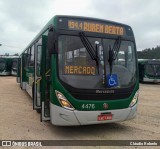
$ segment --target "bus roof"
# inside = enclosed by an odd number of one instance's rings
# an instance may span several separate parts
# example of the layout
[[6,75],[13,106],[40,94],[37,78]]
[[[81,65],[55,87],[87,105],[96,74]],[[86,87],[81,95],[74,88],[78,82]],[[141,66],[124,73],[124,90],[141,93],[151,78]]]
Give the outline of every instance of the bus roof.
[[74,19],[82,20],[86,20],[100,22],[107,23],[105,22],[115,24],[123,26],[129,26],[127,25],[122,23],[116,22],[109,20],[102,19],[98,18],[87,17],[83,16],[73,16],[61,15],[57,15],[52,18],[53,19],[57,19],[57,20],[61,18]]
[[[121,26],[129,28],[129,31],[130,29],[133,35],[133,33],[131,27],[125,24],[120,23],[112,21],[101,19],[97,18],[85,17],[79,16],[75,16],[59,15],[55,15],[55,16],[50,19],[50,20],[42,29],[37,35],[28,45],[23,51],[21,54],[26,50],[33,44],[38,41],[41,35],[45,32],[46,32],[49,27],[49,26],[53,25],[55,28],[56,29],[64,29],[63,27],[58,24],[58,20],[61,19],[72,20],[85,21],[94,22],[98,23],[103,24],[107,23],[119,26]],[[66,28],[65,28],[66,30],[68,29]]]

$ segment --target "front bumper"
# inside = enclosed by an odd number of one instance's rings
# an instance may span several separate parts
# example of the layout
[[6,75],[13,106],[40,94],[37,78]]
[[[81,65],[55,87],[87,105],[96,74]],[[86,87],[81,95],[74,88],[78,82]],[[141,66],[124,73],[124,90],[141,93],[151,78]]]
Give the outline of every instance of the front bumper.
[[[131,119],[135,117],[137,112],[137,104],[135,105],[131,108],[130,107],[125,109],[110,110],[100,111],[76,111],[78,110],[71,111],[55,105],[51,103],[50,104],[50,109],[51,123],[55,125],[64,126],[84,125],[96,124],[109,123],[124,121],[128,119]],[[112,114],[112,120],[100,121],[97,120],[98,115],[105,112],[111,112]]]

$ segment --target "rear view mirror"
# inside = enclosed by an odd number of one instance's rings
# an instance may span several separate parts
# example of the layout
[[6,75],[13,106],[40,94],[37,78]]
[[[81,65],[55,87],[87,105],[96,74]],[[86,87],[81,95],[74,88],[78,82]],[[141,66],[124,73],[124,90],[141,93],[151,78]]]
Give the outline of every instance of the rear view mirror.
[[49,54],[57,54],[57,51],[55,45],[56,38],[55,31],[53,27],[50,27],[48,34],[47,43],[47,48],[49,52]]

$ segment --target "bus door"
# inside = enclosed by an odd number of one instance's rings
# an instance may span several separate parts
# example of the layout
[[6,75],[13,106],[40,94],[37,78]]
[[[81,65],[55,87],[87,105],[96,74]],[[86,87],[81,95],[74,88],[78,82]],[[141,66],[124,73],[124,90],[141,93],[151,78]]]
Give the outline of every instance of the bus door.
[[41,87],[42,91],[41,96],[42,94],[41,103],[41,121],[51,120],[50,119],[50,107],[49,103],[50,105],[49,94],[49,90],[50,74],[50,68],[48,66],[48,61],[49,63],[48,57],[47,48],[46,50],[47,37],[46,35],[42,35],[42,46],[43,44],[42,49],[43,49],[42,52],[42,56],[43,54],[42,59],[43,62],[42,67],[42,71],[41,76],[42,74],[42,79],[41,83],[43,84]]
[[41,113],[41,121],[51,120],[50,119],[49,108],[48,103],[48,99],[46,95],[46,87],[47,83],[46,76],[47,76],[49,72],[46,72],[46,49],[45,40],[46,40],[42,35],[42,37],[35,46],[35,70],[34,87],[34,96],[33,105],[33,109],[35,109],[39,112]]
[[34,73],[34,83],[32,93],[33,93],[32,97],[33,95],[33,109],[38,111],[38,109],[40,113],[41,107],[41,80],[42,78],[41,73],[41,69],[42,53],[42,45],[41,43],[37,43],[36,45],[35,43],[35,53],[34,68],[35,66]]

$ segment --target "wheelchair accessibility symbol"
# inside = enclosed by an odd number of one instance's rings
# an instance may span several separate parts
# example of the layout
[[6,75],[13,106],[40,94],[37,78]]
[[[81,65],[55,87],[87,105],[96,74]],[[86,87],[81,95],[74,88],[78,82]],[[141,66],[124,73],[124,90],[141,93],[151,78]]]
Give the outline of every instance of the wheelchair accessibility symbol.
[[113,87],[118,86],[118,79],[117,74],[115,74],[109,75],[111,74],[107,75],[107,86],[109,87]]

